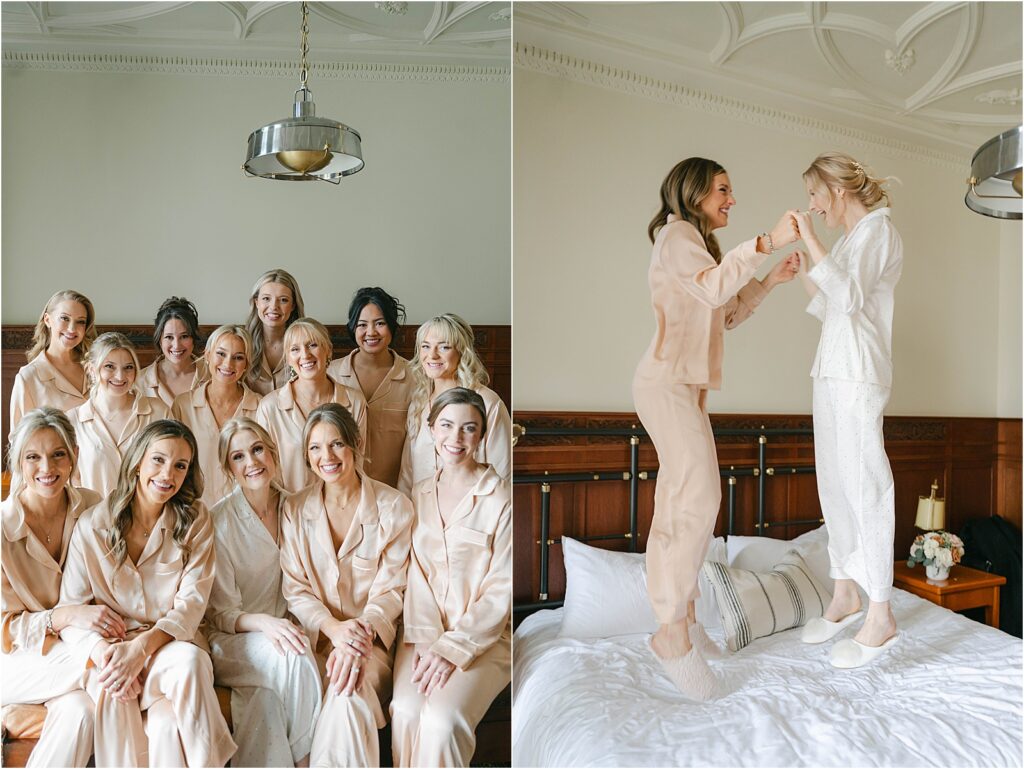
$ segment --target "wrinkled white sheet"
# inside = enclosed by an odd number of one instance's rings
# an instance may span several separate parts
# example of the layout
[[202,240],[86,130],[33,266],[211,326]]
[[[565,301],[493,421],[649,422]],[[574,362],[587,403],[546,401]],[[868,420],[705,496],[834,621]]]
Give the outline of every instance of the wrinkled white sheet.
[[[903,636],[895,648],[864,669],[843,672],[828,664],[831,642],[815,646],[800,643],[799,628],[759,640],[711,665],[727,694],[712,703],[698,704],[679,695],[646,648],[646,636],[632,635],[587,642],[557,638],[562,610],[539,612],[525,619],[514,636],[513,765],[517,767],[701,767],[817,767],[1022,766],[1022,640],[967,619],[898,589],[893,592],[893,608]],[[723,642],[720,629],[709,631],[714,641]]]

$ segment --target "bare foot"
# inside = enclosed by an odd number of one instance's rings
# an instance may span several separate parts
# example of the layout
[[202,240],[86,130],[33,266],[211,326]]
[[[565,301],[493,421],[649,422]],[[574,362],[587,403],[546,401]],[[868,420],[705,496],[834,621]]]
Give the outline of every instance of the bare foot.
[[662,659],[669,659],[686,655],[692,647],[688,633],[686,620],[669,625],[661,625],[658,631],[652,636],[651,645],[656,655]]

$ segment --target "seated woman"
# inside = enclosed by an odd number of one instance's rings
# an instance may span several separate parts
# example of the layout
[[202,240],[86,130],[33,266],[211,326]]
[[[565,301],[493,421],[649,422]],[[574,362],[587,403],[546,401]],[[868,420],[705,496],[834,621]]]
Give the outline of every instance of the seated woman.
[[2,686],[0,701],[4,707],[13,704],[46,704],[47,713],[40,739],[29,757],[28,766],[85,767],[93,750],[93,704],[80,685],[89,650],[62,642],[57,634],[68,625],[94,630],[107,639],[119,639],[126,629],[121,618],[108,608],[96,606],[68,606],[56,608],[69,541],[81,513],[99,501],[99,496],[88,489],[77,489],[69,483],[78,457],[75,435],[67,416],[57,408],[44,407],[27,412],[15,429],[10,448],[11,486],[9,495],[0,505],[2,520]]
[[139,378],[141,392],[150,397],[159,398],[169,409],[177,396],[194,389],[207,378],[206,366],[202,358],[196,355],[196,345],[201,342],[198,315],[195,305],[186,298],[173,296],[163,302],[154,321],[154,346],[160,355],[153,363],[141,371]]
[[378,729],[385,725],[383,706],[391,691],[391,652],[402,607],[413,513],[409,500],[391,487],[365,476],[358,468],[360,435],[355,421],[347,410],[337,404],[325,404],[312,411],[302,434],[307,460],[317,479],[313,485],[286,500],[282,539],[283,591],[289,607],[307,633],[323,669],[326,691],[311,750],[311,767],[379,767]]
[[447,313],[428,320],[418,329],[416,337],[417,358],[410,365],[413,381],[413,389],[407,420],[408,435],[404,449],[398,488],[409,495],[415,485],[433,476],[439,467],[427,419],[433,401],[441,392],[454,387],[463,387],[477,392],[483,399],[486,406],[486,436],[477,449],[476,461],[492,466],[501,478],[511,478],[511,419],[507,409],[497,393],[487,387],[489,376],[475,351],[472,327],[457,315]]
[[247,331],[239,325],[222,325],[212,333],[207,343],[204,358],[209,374],[209,379],[190,392],[177,396],[172,409],[173,417],[189,427],[195,437],[199,451],[198,460],[204,483],[202,499],[205,506],[212,507],[232,489],[232,482],[222,471],[218,458],[218,449],[221,427],[232,418],[254,418],[261,397],[244,385],[244,378],[252,359],[252,343]]
[[297,374],[296,378],[261,399],[255,419],[267,429],[277,446],[281,457],[281,479],[283,488],[290,492],[297,492],[312,483],[316,477],[310,470],[305,455],[302,438],[308,415],[318,406],[328,403],[338,403],[350,412],[357,424],[361,442],[366,432],[366,401],[360,391],[346,386],[328,374],[327,367],[334,350],[327,329],[315,319],[301,318],[292,323],[285,333],[284,340],[288,364]]
[[366,443],[366,475],[397,488],[403,449],[406,437],[406,421],[412,386],[412,378],[408,371],[409,361],[400,356],[390,347],[405,318],[405,309],[398,300],[379,287],[359,288],[350,304],[347,327],[350,336],[357,346],[348,356],[332,361],[327,372],[349,387],[360,390],[368,403]]
[[85,402],[88,395],[86,374],[82,361],[96,335],[94,310],[89,298],[74,290],[61,290],[50,297],[33,332],[32,346],[26,353],[28,363],[16,373],[11,394],[9,433],[13,431],[25,413],[40,406],[51,406],[65,412]]
[[[222,767],[236,750],[213,689],[213,668],[199,626],[205,612],[214,574],[214,533],[210,515],[200,500],[203,480],[195,460],[197,443],[188,428],[174,420],[157,420],[142,430],[128,448],[113,493],[81,517],[72,537],[64,573],[59,606],[94,604],[108,607],[125,620],[125,641],[111,644],[92,629],[64,628],[61,638],[89,655],[92,665],[85,672],[85,688],[96,705],[95,756],[96,766]],[[144,732],[142,718],[144,709],[149,719]]]
[[253,341],[253,360],[245,383],[254,391],[262,396],[285,385],[292,376],[288,363],[284,335],[289,325],[304,315],[303,299],[296,279],[285,270],[279,268],[265,272],[257,280],[250,295],[250,312],[245,325]]
[[212,627],[209,636],[216,683],[232,689],[231,704],[233,735],[240,748],[232,760],[233,766],[306,766],[321,702],[321,678],[304,632],[289,619],[281,584],[280,548],[281,508],[286,495],[275,480],[279,463],[276,445],[262,427],[248,418],[233,418],[223,426],[217,452],[222,471],[234,481],[233,490],[210,511],[215,525],[216,571],[206,616]]
[[413,497],[416,512],[401,637],[396,651],[393,698],[391,705],[393,754],[398,767],[468,767],[475,748],[475,728],[496,696],[509,684],[511,669],[511,487],[490,466],[476,462],[473,454],[486,435],[486,405],[478,393],[455,387],[436,397],[427,420],[443,467],[435,476],[417,485]]
[[90,398],[68,413],[79,443],[79,453],[74,479],[75,484],[95,491],[102,497],[109,495],[115,487],[122,456],[136,434],[149,423],[169,416],[170,410],[161,400],[140,394],[136,386],[139,365],[133,345],[127,337],[117,332],[106,332],[96,339],[86,357],[86,369],[91,382]]

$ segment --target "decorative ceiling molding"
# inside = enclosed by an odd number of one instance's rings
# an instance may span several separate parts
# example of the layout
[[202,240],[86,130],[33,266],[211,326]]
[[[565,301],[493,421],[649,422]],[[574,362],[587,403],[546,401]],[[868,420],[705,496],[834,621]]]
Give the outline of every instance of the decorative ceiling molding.
[[531,71],[565,80],[598,86],[623,93],[721,116],[798,135],[851,145],[871,151],[879,151],[895,156],[908,157],[942,167],[963,170],[970,159],[967,155],[936,150],[916,144],[781,110],[768,108],[643,75],[631,70],[612,67],[516,41],[513,47],[513,65]]
[[[177,74],[227,76],[279,77],[298,78],[299,68],[295,60],[257,61],[243,59],[187,57],[139,56],[111,54],[61,54],[12,52],[4,50],[2,62],[3,68],[17,70]],[[510,82],[510,68],[474,66],[425,64],[421,65],[327,62],[311,64],[310,73],[317,79],[365,81],[454,82],[506,84]]]

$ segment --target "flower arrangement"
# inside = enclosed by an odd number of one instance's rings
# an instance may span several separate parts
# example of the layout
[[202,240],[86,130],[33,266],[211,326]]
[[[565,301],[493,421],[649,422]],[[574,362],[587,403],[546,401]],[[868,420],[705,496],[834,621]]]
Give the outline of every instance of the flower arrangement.
[[942,530],[937,530],[916,536],[910,548],[910,553],[907,563],[908,567],[913,567],[915,563],[922,563],[927,567],[933,567],[947,570],[953,565],[959,563],[964,553],[964,546],[962,541],[958,536]]

